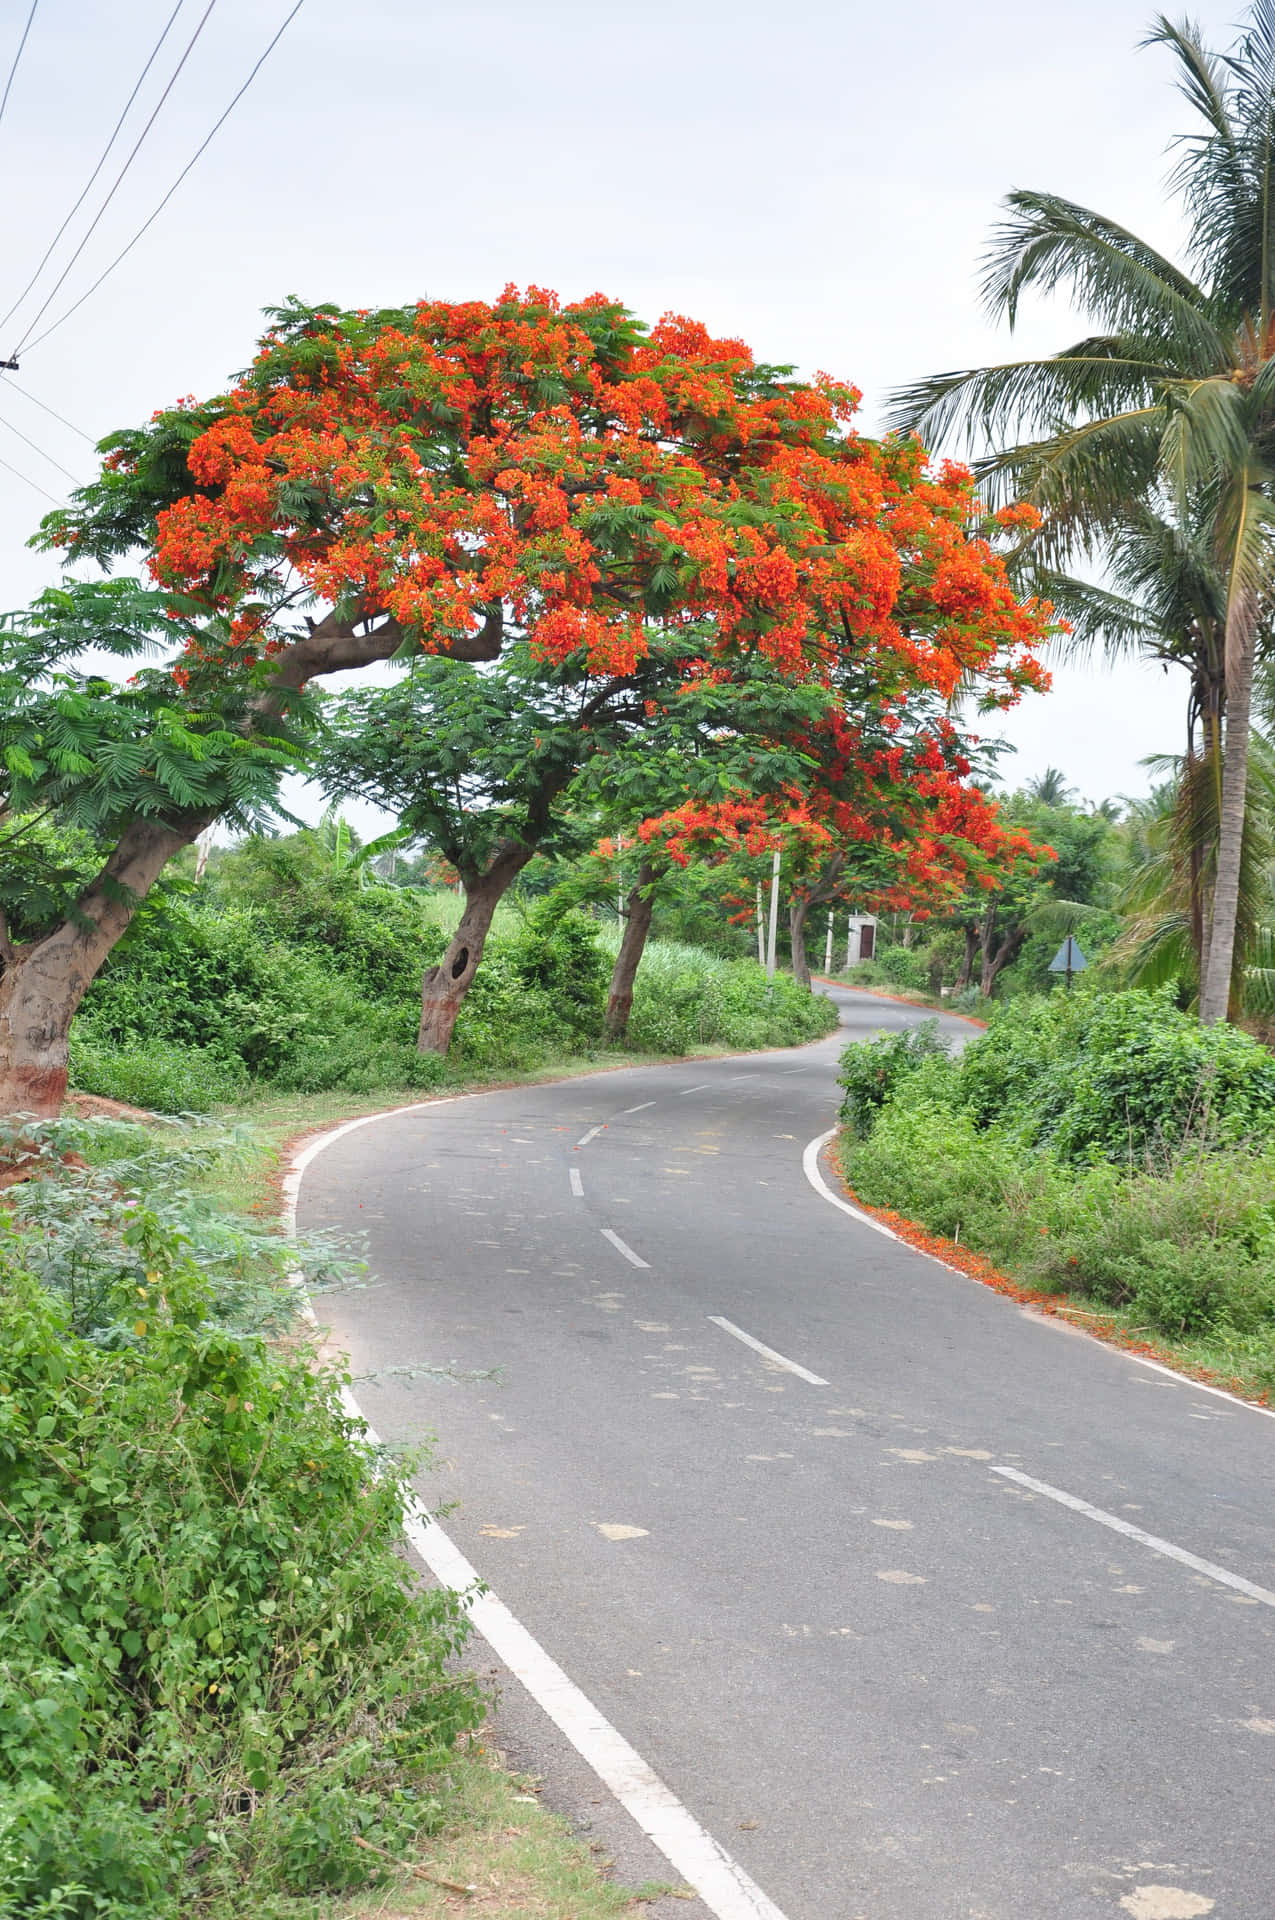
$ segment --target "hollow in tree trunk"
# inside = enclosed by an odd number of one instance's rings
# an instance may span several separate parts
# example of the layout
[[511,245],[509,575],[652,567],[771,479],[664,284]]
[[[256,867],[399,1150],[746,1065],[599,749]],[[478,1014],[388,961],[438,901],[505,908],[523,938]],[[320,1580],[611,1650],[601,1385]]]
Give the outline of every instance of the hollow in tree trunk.
[[813,990],[805,943],[806,920],[811,902],[808,896],[795,895],[790,899],[789,908],[792,975],[795,981],[805,986],[808,991]]
[[459,924],[439,964],[426,970],[423,976],[421,1015],[418,1033],[418,1051],[447,1054],[456,1020],[478,969],[497,906],[513,880],[533,856],[535,849],[520,842],[504,842],[484,873],[463,872],[461,877],[465,892],[465,907]]
[[1226,633],[1226,709],[1216,871],[1198,1015],[1205,1025],[1226,1019],[1230,1008],[1243,854],[1251,707],[1258,605],[1252,590],[1237,591],[1228,609]]
[[624,1037],[631,1013],[635,980],[648,937],[653,916],[655,869],[650,859],[642,859],[637,879],[628,896],[624,931],[612,974],[605,1016],[605,1032],[610,1041],[618,1041]]
[[0,920],[0,1115],[30,1114],[42,1119],[58,1116],[66,1093],[70,1027],[86,991],[170,856],[192,841],[207,822],[202,816],[185,828],[137,820],[125,832],[99,875],[80,895],[73,914],[46,936],[21,944],[13,943]]

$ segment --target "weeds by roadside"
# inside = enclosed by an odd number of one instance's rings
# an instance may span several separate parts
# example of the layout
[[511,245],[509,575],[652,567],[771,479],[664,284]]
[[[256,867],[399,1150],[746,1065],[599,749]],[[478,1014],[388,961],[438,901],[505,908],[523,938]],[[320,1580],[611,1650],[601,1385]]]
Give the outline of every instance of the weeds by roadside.
[[840,1148],[845,1177],[859,1198],[975,1252],[1020,1285],[1094,1310],[1123,1336],[1148,1340],[1187,1365],[1208,1368],[1260,1396],[1275,1387],[1275,1064],[1255,1042],[1229,1028],[1200,1029],[1159,993],[1030,1004],[1007,1012],[957,1060],[948,1058],[934,1029],[847,1049],[843,1067],[845,1133]]

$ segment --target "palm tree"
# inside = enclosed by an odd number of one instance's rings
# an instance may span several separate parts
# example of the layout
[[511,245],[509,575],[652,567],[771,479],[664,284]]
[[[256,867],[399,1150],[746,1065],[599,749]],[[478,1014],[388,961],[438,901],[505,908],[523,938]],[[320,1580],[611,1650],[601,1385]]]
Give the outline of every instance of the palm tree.
[[1257,641],[1264,608],[1275,595],[1275,0],[1257,0],[1231,53],[1220,56],[1204,46],[1195,27],[1158,17],[1146,43],[1169,46],[1179,67],[1179,86],[1202,126],[1184,139],[1174,181],[1188,213],[1188,272],[1110,218],[1050,193],[1016,190],[989,256],[983,288],[988,308],[1013,326],[1023,293],[1068,288],[1093,325],[1087,337],[1055,356],[936,376],[898,394],[893,424],[935,438],[954,428],[993,450],[976,463],[992,500],[1025,497],[1042,513],[1033,552],[1045,568],[1082,556],[1101,561],[1115,531],[1141,508],[1179,524],[1201,523],[1221,594],[1220,627],[1225,713],[1216,863],[1199,1011],[1208,1023],[1227,1017],[1241,879],[1251,704]]
[[[1201,957],[1198,923],[1199,847],[1215,838],[1218,788],[1210,761],[1159,756],[1147,764],[1168,775],[1146,799],[1130,804],[1130,868],[1117,905],[1127,914],[1127,924],[1111,955],[1133,985],[1154,986],[1174,978],[1189,989],[1199,984]],[[1233,1015],[1264,1010],[1268,992],[1265,970],[1271,937],[1273,827],[1275,823],[1275,753],[1260,733],[1253,735],[1230,996]]]
[[1028,783],[1026,791],[1034,799],[1046,805],[1058,807],[1067,805],[1074,795],[1074,790],[1066,781],[1064,771],[1049,765],[1042,774]]

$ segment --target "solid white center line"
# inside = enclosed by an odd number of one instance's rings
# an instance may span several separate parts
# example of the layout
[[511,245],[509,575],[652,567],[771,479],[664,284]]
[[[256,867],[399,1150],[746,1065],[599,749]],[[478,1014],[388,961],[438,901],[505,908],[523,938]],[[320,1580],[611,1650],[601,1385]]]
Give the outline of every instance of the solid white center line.
[[690,1094],[709,1089],[711,1083],[700,1083],[696,1085],[682,1090],[679,1097],[684,1097]]
[[577,1143],[577,1147],[582,1147],[587,1144],[603,1131],[605,1130],[605,1123],[593,1127],[586,1132]]
[[602,1236],[608,1240],[633,1266],[644,1269],[649,1268],[649,1263],[636,1254],[614,1230],[607,1228],[601,1230]]
[[1140,1528],[1077,1497],[1007,1466],[993,1465],[991,1471],[1021,1486],[1050,1499],[1206,1576],[1268,1606],[1275,1607],[1275,1593]]
[[624,1113],[629,1114],[638,1112],[654,1106],[656,1102],[653,1100],[641,1103],[623,1111]]
[[574,1197],[583,1197],[583,1185],[580,1170],[573,1165],[569,1170],[569,1176],[571,1191]]
[[827,1386],[829,1382],[784,1356],[755,1338],[724,1317],[718,1316],[708,1316],[710,1322],[724,1330],[773,1363],[815,1386]]

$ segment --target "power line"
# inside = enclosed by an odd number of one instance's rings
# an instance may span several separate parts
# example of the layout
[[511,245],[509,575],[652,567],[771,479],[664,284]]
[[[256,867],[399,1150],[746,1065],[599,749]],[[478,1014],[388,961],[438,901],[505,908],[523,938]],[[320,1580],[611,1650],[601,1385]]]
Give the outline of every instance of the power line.
[[57,507],[61,507],[64,503],[26,475],[6,461],[0,458],[0,467],[24,482],[51,502]]
[[201,144],[151,214],[129,241],[79,299],[26,348],[28,352],[39,346],[83,305],[123,261],[150,228],[203,154],[249,88],[303,5],[305,0],[297,0],[243,83]]
[[15,348],[10,358],[15,358],[63,285],[97,227],[150,132],[218,1],[208,0],[208,4],[150,116],[124,164],[90,224],[53,287]]
[[80,484],[77,476],[64,467],[6,418],[0,415],[0,425],[12,432],[28,446],[77,486]]
[[0,119],[2,121],[16,73],[40,0],[33,0],[4,88],[3,95],[0,99]]
[[142,86],[186,0],[178,0],[156,43],[84,188],[66,216],[29,281],[0,322],[0,329],[5,328],[40,277],[71,222],[80,209],[100,174]]
[[21,387],[11,381],[6,384],[6,390],[19,395],[33,404],[89,444],[96,446],[95,438],[81,429],[60,413],[43,402],[28,389]]

